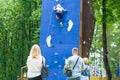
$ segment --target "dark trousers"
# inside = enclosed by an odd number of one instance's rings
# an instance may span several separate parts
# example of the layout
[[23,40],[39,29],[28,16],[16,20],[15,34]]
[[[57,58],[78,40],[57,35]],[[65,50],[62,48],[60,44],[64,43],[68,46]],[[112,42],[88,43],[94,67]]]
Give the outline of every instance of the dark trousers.
[[28,80],[44,80],[40,77],[42,76],[38,76],[33,78],[28,78]]
[[62,21],[62,17],[63,19],[62,13],[56,13],[56,14],[60,21],[61,19]]

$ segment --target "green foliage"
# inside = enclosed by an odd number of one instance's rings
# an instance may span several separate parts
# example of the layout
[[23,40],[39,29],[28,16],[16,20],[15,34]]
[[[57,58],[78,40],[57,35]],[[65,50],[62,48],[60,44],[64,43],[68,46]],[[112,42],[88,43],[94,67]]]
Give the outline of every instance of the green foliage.
[[[107,27],[107,43],[108,51],[109,55],[108,55],[110,67],[112,72],[111,72],[113,76],[115,76],[117,72],[117,70],[116,72],[119,62],[119,57],[115,57],[118,56],[120,53],[120,36],[119,38],[120,34],[119,35],[120,31],[120,18],[119,20],[120,14],[119,15],[120,11],[120,0],[108,0],[106,4],[106,19],[107,23],[106,21]],[[100,53],[98,54],[103,55],[102,44],[102,14],[103,16],[102,11],[102,0],[92,0],[92,2],[95,14],[96,20],[96,22],[94,34],[92,44],[91,52],[94,53]]]
[[41,13],[40,14],[41,8],[41,0],[0,0],[0,80],[16,80],[19,75],[20,77],[20,68],[26,64],[26,59],[29,53],[29,51],[32,45],[36,43],[37,45],[39,42],[39,38],[40,24],[39,24]]

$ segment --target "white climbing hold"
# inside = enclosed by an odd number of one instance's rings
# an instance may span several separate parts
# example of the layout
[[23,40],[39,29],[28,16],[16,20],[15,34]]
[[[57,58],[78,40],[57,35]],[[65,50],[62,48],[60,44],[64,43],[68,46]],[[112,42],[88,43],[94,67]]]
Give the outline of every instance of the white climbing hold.
[[56,52],[53,54],[57,56],[59,54]]
[[68,28],[67,31],[71,31],[72,27],[73,27],[73,23],[72,20],[69,20],[68,24]]
[[59,65],[57,66],[60,68],[63,66]]
[[56,0],[56,2],[58,1],[60,0]]
[[51,48],[51,35],[50,35],[46,38],[46,42],[49,48],[50,46]]
[[54,61],[54,63],[58,63],[58,61]]
[[49,65],[45,65],[48,67],[49,67]]

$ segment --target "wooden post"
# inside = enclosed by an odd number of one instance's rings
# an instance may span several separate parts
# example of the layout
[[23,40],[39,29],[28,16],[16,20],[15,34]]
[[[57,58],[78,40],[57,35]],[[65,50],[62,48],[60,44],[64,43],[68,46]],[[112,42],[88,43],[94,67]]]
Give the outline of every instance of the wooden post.
[[82,12],[83,14],[83,0],[81,0],[81,3],[80,8],[81,6],[80,13],[80,56],[83,57],[82,53],[83,55],[82,51],[83,53],[82,49],[83,45],[82,39],[83,41],[82,36],[83,33],[82,33],[83,21],[82,23],[83,17],[81,16],[83,16]]
[[21,79],[19,80],[24,80],[24,69],[28,67],[27,66],[23,66],[22,68],[21,66]]

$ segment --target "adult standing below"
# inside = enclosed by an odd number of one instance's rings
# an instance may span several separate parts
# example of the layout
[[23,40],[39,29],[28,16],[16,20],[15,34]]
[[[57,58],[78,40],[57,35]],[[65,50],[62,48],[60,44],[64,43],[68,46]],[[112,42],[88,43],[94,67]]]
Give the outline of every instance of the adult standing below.
[[36,44],[34,44],[31,49],[27,60],[27,64],[26,62],[28,68],[27,75],[28,80],[43,80],[41,77],[41,72],[42,64],[42,60],[45,64],[45,59],[42,55],[41,57],[41,52],[40,47]]
[[[66,71],[67,69],[72,70],[72,77],[69,77],[67,78],[68,80],[79,80],[82,79],[80,78],[81,77],[81,70],[84,70],[84,63],[81,57],[78,55],[78,48],[74,48],[72,49],[72,56],[67,59],[65,63],[65,65],[64,68]],[[73,67],[75,65],[74,70]],[[78,62],[76,63],[76,61]],[[75,63],[77,64],[75,65]],[[77,60],[78,59],[78,61]],[[73,70],[72,69],[73,69]]]

